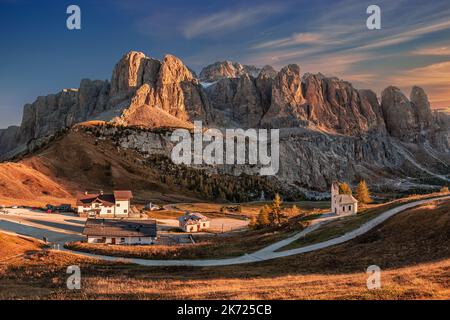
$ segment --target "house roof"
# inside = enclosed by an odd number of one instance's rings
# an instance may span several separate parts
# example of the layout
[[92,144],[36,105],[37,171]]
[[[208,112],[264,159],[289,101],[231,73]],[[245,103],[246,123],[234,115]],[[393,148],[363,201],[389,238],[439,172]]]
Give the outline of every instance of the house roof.
[[114,191],[114,194],[83,194],[78,196],[77,201],[77,206],[89,205],[95,202],[100,203],[105,206],[113,206],[116,200],[129,200],[133,197],[131,191]]
[[187,213],[184,215],[178,218],[179,221],[183,223],[196,223],[204,221],[208,221],[208,218],[205,216],[199,213],[195,212],[196,213]]
[[83,234],[87,236],[112,237],[156,237],[157,233],[156,220],[125,220],[103,219],[87,219],[85,226],[83,230]]
[[83,194],[77,198],[77,206],[89,205],[95,202],[100,203],[103,205],[108,206],[113,206],[115,203],[115,198],[113,194]]
[[119,191],[114,191],[114,196],[116,200],[131,200],[129,199],[133,198],[132,192],[128,190],[117,190]]
[[342,194],[340,195],[339,196],[338,203],[343,205],[350,204],[354,204],[358,202],[352,195]]

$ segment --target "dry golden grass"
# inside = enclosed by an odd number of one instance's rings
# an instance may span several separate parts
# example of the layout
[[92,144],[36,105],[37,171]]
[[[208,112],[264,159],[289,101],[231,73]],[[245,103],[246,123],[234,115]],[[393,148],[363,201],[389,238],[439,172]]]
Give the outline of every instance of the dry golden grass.
[[17,163],[0,163],[0,205],[19,205],[42,206],[48,203],[56,202],[57,204],[66,203],[75,204],[75,199],[65,187],[44,174],[23,164]]
[[23,237],[10,235],[0,232],[0,263],[9,259],[17,255],[23,254],[27,252],[30,252],[41,249],[41,244],[37,241],[31,240],[33,239]]
[[[315,252],[247,265],[202,268],[186,267],[143,267],[125,264],[104,262],[63,253],[42,251],[23,258],[16,258],[0,268],[0,298],[65,299],[450,299],[450,201],[419,207],[400,214],[368,233],[347,243]],[[81,265],[82,275],[82,291],[70,291],[65,288],[67,265]],[[366,287],[366,268],[374,263],[382,268],[381,290],[368,291]]]
[[[44,175],[53,181],[56,181],[76,196],[76,194],[85,190],[103,190],[107,192],[120,189],[127,190],[133,190],[134,200],[137,202],[150,199],[157,200],[162,202],[189,201],[196,199],[189,190],[181,189],[175,190],[175,187],[163,184],[159,180],[159,173],[144,163],[143,156],[132,150],[120,150],[110,141],[96,140],[94,136],[83,131],[72,130],[67,134],[56,139],[50,144],[21,160],[20,163]],[[21,193],[17,193],[16,197],[22,198]]]

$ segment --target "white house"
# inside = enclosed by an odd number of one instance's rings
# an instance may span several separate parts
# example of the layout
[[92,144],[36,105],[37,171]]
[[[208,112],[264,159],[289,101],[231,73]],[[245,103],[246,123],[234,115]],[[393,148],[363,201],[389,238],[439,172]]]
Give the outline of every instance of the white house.
[[78,214],[91,217],[114,218],[119,218],[128,217],[130,213],[130,202],[133,196],[131,191],[114,191],[113,194],[105,194],[101,192],[97,194],[90,194],[86,192],[77,198],[77,208]]
[[339,185],[337,182],[333,182],[331,188],[331,209],[333,213],[337,215],[341,215],[356,214],[358,209],[358,202],[352,195],[342,194],[339,193]]
[[139,244],[144,245],[153,244],[157,237],[157,228],[155,220],[128,220],[106,219],[87,219],[85,226],[82,233],[87,237],[87,242],[94,244],[111,244],[134,245]]
[[209,229],[210,225],[210,223],[209,219],[205,216],[199,213],[190,213],[186,212],[184,215],[178,218],[179,222],[179,227],[185,232],[198,232],[203,231]]

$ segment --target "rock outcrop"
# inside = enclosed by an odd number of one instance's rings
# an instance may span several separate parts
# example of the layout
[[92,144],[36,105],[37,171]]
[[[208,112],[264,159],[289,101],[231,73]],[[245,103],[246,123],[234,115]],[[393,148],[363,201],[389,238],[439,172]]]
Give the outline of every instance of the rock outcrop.
[[217,62],[206,67],[201,70],[199,77],[200,81],[207,82],[212,82],[220,80],[226,78],[238,78],[242,76],[247,75],[254,77],[256,77],[261,70],[254,66],[244,65],[235,62],[225,61]]
[[448,131],[449,128],[445,122],[439,121],[439,118],[444,119],[446,115],[433,114],[426,94],[422,88],[417,87],[413,87],[410,96],[410,101],[397,87],[388,87],[383,92],[381,105],[387,129],[391,135],[405,142],[414,143],[421,143],[434,140],[436,134],[440,131]]
[[11,126],[5,129],[0,129],[0,160],[2,157],[2,155],[4,155],[8,152],[14,149],[18,146],[19,140],[19,133],[20,127],[18,126]]
[[256,127],[260,126],[278,128],[285,128],[303,126],[313,126],[326,131],[351,135],[363,134],[374,130],[385,133],[385,125],[381,108],[375,93],[369,90],[357,90],[348,82],[335,78],[329,78],[319,74],[307,74],[302,77],[299,65],[290,65],[277,72],[270,66],[264,67],[256,78],[246,74],[238,78],[226,78],[218,81],[206,89],[214,113],[219,114],[217,124],[221,125],[225,124],[244,127]]
[[[181,60],[171,55],[166,55],[162,62],[136,54],[132,55],[128,54],[119,62],[113,74],[113,79],[125,79],[127,74],[137,75],[135,79],[123,85],[117,85],[118,90],[119,95],[124,93],[131,98],[130,103],[119,118],[114,119],[115,122],[122,123],[129,125],[149,125],[135,117],[129,117],[130,113],[130,109],[136,110],[137,109],[148,113],[148,108],[155,108],[159,109],[157,113],[162,114],[167,113],[164,117],[174,117],[183,122],[198,120],[203,120],[208,121],[210,117],[209,108],[209,102],[203,89],[198,81],[187,67],[183,64]],[[120,70],[125,74],[123,75],[116,70]],[[122,65],[129,66],[126,68]]]
[[287,66],[282,69],[273,80],[272,84],[271,103],[269,108],[262,120],[262,124],[274,127],[283,127],[298,126],[298,120],[302,120],[306,118],[303,105],[305,101],[303,95],[300,68],[298,65],[293,64]]
[[320,127],[328,131],[351,135],[358,135],[366,133],[372,130],[376,130],[383,131],[384,125],[380,107],[375,93],[369,90],[357,90],[348,82],[335,78],[328,78],[318,73],[318,75],[306,75],[304,78],[304,85],[305,109],[307,113],[308,120],[315,125]]

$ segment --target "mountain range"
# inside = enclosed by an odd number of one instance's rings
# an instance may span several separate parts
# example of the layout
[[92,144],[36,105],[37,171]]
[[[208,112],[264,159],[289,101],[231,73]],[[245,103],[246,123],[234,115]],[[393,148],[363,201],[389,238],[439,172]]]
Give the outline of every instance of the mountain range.
[[[414,188],[437,188],[450,182],[450,115],[432,110],[425,91],[418,87],[413,87],[408,99],[397,87],[389,86],[378,97],[374,91],[356,89],[350,82],[320,74],[302,74],[300,65],[292,64],[277,70],[270,66],[260,68],[227,61],[217,62],[204,68],[198,76],[178,58],[167,54],[161,61],[147,56],[143,53],[133,51],[124,55],[114,68],[110,81],[82,79],[78,89],[66,89],[58,93],[37,98],[33,103],[24,105],[22,125],[0,130],[0,159],[22,161],[53,141],[56,135],[69,135],[74,133],[74,125],[86,122],[103,124],[95,130],[97,139],[109,141],[122,149],[140,153],[145,159],[156,155],[168,157],[173,144],[167,132],[178,127],[191,128],[194,120],[202,120],[207,127],[230,128],[280,128],[280,169],[276,177],[267,178],[272,187],[312,197],[326,190],[333,180],[344,180],[354,184],[363,178],[375,189],[403,190]],[[255,166],[205,166],[188,169],[199,170],[230,179],[234,177],[251,176],[258,172]],[[259,197],[259,190],[251,196]]]

